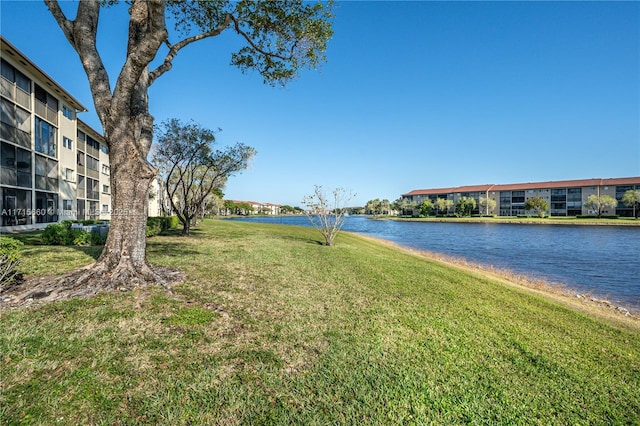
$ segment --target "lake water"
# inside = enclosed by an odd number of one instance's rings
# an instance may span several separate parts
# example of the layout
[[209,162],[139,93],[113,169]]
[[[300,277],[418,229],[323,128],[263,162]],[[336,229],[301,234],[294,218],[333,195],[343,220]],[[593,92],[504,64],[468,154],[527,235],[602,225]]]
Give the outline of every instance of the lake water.
[[[384,220],[375,220],[362,216],[350,216],[342,229],[387,240],[406,247],[440,253],[495,267],[565,285],[581,293],[590,292],[594,297],[606,299],[617,305],[640,311],[640,227],[605,226],[534,225],[438,222],[419,222]],[[235,219],[271,223],[309,226],[309,220],[303,216],[261,216]]]

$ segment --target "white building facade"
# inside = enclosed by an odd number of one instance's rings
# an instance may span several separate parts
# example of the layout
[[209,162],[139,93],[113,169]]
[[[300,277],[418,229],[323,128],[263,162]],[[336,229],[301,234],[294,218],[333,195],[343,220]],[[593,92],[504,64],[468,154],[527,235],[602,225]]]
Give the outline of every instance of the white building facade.
[[111,204],[108,149],[100,133],[77,118],[77,113],[87,111],[76,99],[3,37],[0,37],[1,66],[0,89],[1,116],[0,139],[0,232],[16,231],[39,228],[67,219],[108,219]]

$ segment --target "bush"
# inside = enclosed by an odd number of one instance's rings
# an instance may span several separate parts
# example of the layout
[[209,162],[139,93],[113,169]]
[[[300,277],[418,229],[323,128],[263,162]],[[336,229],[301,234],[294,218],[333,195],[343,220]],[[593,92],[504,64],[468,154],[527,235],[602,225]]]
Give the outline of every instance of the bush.
[[46,227],[42,234],[42,240],[44,244],[49,245],[67,245],[68,236],[71,231],[69,224],[69,228],[62,224],[51,224]]
[[174,228],[178,226],[180,222],[177,216],[171,216],[169,217],[151,217],[147,218],[146,236],[151,237],[159,234],[163,231]]
[[21,251],[23,246],[22,242],[12,238],[0,236],[0,290],[4,289],[7,286],[14,282],[17,274],[17,268],[20,263],[22,254]]
[[43,243],[47,245],[73,245],[77,246],[98,245],[103,245],[107,239],[102,237],[97,233],[89,232],[79,229],[71,229],[69,223],[69,228],[67,228],[66,223],[64,224],[51,224],[46,227],[42,234]]
[[164,218],[167,220],[167,229],[172,229],[178,227],[180,223],[179,218],[176,216],[172,216]]
[[147,237],[151,237],[157,235],[163,231],[164,218],[160,217],[147,217],[146,234]]

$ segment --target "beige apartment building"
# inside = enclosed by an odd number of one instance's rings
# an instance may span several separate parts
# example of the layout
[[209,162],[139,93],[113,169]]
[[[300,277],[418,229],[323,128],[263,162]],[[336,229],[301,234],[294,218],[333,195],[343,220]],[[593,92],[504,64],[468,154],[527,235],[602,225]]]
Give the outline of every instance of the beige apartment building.
[[[634,189],[640,189],[640,177],[628,177],[626,178],[597,178],[589,179],[511,184],[492,184],[443,188],[414,190],[401,196],[408,201],[419,203],[427,199],[434,201],[438,198],[451,199],[454,203],[461,197],[470,197],[476,199],[476,207],[472,214],[486,214],[504,216],[512,216],[533,214],[523,208],[528,198],[541,197],[547,201],[550,207],[547,213],[553,216],[574,216],[595,214],[587,209],[584,205],[589,195],[608,195],[619,200],[617,208],[604,211],[604,215],[616,215],[624,217],[633,216],[633,209],[624,205],[620,201],[627,190]],[[496,203],[496,207],[487,211],[480,211],[479,202],[480,197],[493,199]]]
[[78,113],[88,111],[85,107],[5,38],[0,36],[1,68],[0,86],[1,104],[0,153],[0,232],[39,228],[67,219],[108,219],[111,204],[108,150],[101,135],[77,117]]

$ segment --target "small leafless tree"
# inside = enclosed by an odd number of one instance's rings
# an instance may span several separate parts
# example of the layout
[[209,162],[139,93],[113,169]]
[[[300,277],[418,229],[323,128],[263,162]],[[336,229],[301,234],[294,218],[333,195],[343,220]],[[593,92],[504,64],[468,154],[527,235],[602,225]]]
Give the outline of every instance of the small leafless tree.
[[346,205],[355,195],[350,191],[343,188],[336,188],[327,194],[321,186],[316,185],[313,195],[308,195],[303,198],[302,204],[308,208],[305,212],[306,216],[314,227],[320,231],[324,238],[326,246],[332,246],[335,239],[345,221],[345,216],[347,212]]

